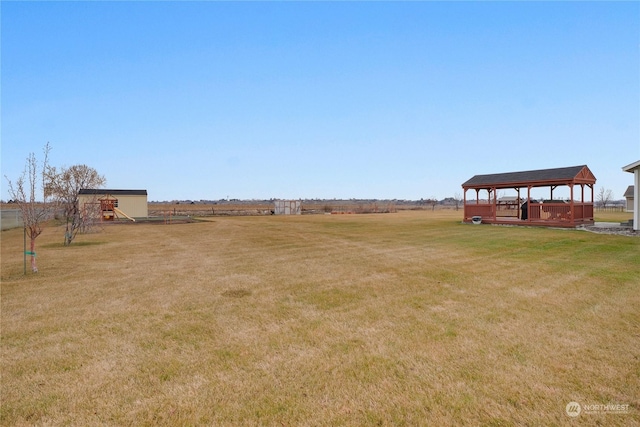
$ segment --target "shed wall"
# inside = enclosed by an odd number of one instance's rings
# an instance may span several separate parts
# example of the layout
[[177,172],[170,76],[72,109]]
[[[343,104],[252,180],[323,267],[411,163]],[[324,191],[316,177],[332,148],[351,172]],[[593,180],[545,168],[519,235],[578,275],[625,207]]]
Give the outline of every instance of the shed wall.
[[[136,218],[144,218],[148,217],[148,209],[147,196],[141,195],[119,195],[117,196],[109,196],[118,199],[118,208],[131,217]],[[79,199],[80,209],[82,209],[85,203],[98,202],[99,199],[107,196],[107,194],[98,194],[94,195],[79,195]]]
[[275,206],[274,213],[277,215],[301,215],[301,201],[277,200],[275,202]]

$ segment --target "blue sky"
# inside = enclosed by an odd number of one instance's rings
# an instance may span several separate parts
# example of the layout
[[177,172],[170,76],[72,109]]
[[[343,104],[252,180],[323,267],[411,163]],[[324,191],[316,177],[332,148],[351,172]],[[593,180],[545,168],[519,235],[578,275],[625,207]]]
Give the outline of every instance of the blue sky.
[[619,199],[633,177],[620,167],[640,159],[640,4],[636,2],[1,2],[1,121],[2,199],[8,199],[5,175],[14,181],[21,174],[30,151],[39,156],[48,140],[53,148],[49,162],[56,167],[87,164],[106,176],[108,188],[147,189],[150,200],[196,199],[333,198],[445,198],[461,192],[461,184],[474,175],[587,164],[598,179],[596,187],[610,189]]

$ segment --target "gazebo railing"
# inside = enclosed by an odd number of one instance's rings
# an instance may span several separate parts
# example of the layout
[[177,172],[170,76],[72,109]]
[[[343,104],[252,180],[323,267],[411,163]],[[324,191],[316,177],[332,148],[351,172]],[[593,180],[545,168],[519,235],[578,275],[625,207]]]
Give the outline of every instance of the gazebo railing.
[[[589,222],[593,221],[594,216],[594,207],[592,202],[583,203],[575,202],[573,204],[569,203],[530,203],[527,208],[528,221],[553,221],[562,222],[573,221],[574,223]],[[498,219],[503,216],[514,216],[512,215],[503,215],[499,213],[495,215],[494,205],[489,203],[477,204],[474,202],[464,205],[464,212],[465,220],[469,220],[475,216],[480,216],[485,220]],[[573,209],[573,218],[572,215],[572,207]]]
[[470,219],[475,216],[480,216],[484,218],[492,218],[494,215],[494,204],[478,204],[474,203],[472,204],[468,204],[464,206],[465,219]]
[[528,215],[531,220],[569,220],[571,215],[571,207],[569,204],[561,203],[531,203],[528,208]]
[[532,220],[571,221],[573,218],[573,222],[592,221],[593,219],[593,203],[586,203],[574,202],[573,205],[569,203],[531,203],[529,207],[529,218]]
[[592,222],[594,219],[594,204],[590,202],[588,203],[574,203],[575,212],[574,215],[574,221],[576,222],[583,221],[587,221]]

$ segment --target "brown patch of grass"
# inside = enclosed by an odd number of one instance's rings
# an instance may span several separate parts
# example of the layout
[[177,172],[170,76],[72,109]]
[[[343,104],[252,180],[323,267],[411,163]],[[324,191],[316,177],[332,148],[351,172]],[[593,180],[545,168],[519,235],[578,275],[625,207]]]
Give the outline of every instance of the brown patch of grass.
[[224,296],[234,298],[240,298],[245,297],[251,295],[251,291],[246,289],[232,289],[225,291],[221,294]]
[[145,224],[105,226],[103,233],[77,236],[86,245],[73,248],[56,247],[63,230],[49,227],[38,240],[39,274],[22,275],[22,230],[2,232],[1,315],[2,402],[0,420],[1,425],[482,425],[563,425],[573,421],[565,415],[565,405],[572,400],[585,404],[629,403],[630,414],[580,415],[580,425],[616,424],[629,425],[639,422],[639,314],[640,243],[635,239],[570,230],[460,225],[461,212],[436,210],[379,215],[322,215],[287,217],[229,217],[210,222],[161,226]]

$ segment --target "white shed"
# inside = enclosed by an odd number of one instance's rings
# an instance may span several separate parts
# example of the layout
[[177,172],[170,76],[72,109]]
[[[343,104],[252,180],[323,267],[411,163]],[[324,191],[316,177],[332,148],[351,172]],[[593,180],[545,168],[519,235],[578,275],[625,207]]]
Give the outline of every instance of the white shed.
[[301,200],[276,200],[275,205],[274,214],[279,215],[301,215]]
[[625,210],[628,212],[633,212],[634,196],[634,185],[629,185],[623,196],[626,200]]

